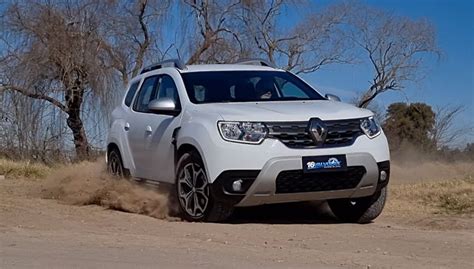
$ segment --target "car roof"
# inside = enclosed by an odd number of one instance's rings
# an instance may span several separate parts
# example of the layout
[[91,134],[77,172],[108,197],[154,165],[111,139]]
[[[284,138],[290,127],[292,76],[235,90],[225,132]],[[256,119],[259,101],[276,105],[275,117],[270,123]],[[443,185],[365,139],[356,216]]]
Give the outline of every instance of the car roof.
[[182,73],[201,72],[212,71],[283,71],[283,70],[272,68],[272,67],[256,65],[244,64],[202,64],[200,65],[187,65],[185,69],[182,70],[178,70]]

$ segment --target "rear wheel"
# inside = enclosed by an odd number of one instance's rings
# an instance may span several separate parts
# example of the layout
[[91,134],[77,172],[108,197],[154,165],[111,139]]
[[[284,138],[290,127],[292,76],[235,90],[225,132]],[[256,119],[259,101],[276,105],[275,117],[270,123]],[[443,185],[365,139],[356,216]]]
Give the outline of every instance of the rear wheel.
[[128,170],[124,168],[120,153],[118,149],[114,148],[108,152],[107,165],[107,172],[112,175],[118,177],[127,177],[130,175],[129,174]]
[[192,151],[182,155],[178,161],[177,170],[177,175],[176,190],[179,203],[180,212],[183,218],[189,221],[208,221],[215,222],[224,220],[230,216],[233,208],[215,200],[211,191],[210,185],[208,182],[208,178],[201,159],[198,153]]
[[329,200],[328,203],[334,215],[339,219],[344,222],[361,223],[361,224],[370,222],[380,215],[384,207],[387,195],[387,187],[384,187],[373,195],[368,197],[357,198],[351,199],[341,199]]

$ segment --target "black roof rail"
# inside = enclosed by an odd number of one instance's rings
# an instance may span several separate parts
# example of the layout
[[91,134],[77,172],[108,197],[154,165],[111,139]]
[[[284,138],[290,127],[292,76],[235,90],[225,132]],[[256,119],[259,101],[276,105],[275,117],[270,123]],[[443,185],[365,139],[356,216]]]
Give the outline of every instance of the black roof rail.
[[174,67],[179,69],[182,70],[186,69],[186,65],[181,60],[177,59],[168,59],[170,60],[165,60],[161,62],[150,65],[143,68],[140,73],[141,74],[155,70],[165,67]]
[[250,58],[248,59],[240,59],[235,63],[238,64],[256,65],[271,67],[274,68],[276,68],[276,66],[268,61],[263,59],[257,58]]

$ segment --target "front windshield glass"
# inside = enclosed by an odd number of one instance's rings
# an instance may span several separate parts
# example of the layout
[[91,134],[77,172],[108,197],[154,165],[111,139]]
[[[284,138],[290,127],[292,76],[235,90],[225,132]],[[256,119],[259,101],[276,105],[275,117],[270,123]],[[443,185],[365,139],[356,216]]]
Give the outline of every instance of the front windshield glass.
[[286,100],[323,100],[324,98],[309,86],[291,73],[278,71],[211,71],[207,72],[195,72],[182,74],[186,89],[191,102],[198,103],[243,102],[283,101]]

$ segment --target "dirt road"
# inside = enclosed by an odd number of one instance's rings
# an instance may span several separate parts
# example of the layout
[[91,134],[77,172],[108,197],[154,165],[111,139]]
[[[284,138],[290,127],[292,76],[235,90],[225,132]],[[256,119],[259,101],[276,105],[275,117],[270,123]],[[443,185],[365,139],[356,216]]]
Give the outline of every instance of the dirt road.
[[375,223],[367,225],[339,224],[319,207],[311,205],[276,206],[239,210],[228,224],[189,223],[157,219],[146,216],[109,210],[96,206],[74,206],[63,204],[55,200],[42,199],[32,195],[30,186],[36,183],[26,180],[2,179],[0,183],[0,268],[189,268],[195,266],[205,268],[407,268],[473,268],[474,232],[471,219],[463,229],[433,229],[428,227],[396,224],[407,222],[396,217],[381,216]]

